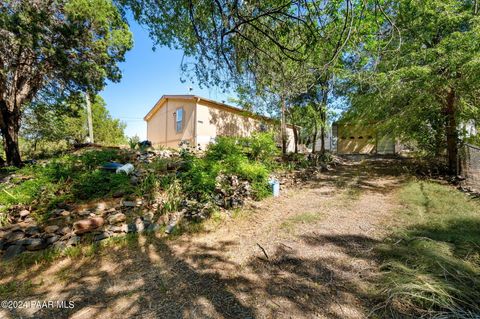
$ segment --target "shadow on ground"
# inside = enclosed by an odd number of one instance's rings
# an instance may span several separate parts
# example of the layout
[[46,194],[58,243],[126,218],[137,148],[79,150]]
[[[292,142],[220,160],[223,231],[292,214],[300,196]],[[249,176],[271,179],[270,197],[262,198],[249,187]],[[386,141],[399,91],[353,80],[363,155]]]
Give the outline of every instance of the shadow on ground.
[[[245,263],[239,264],[231,262],[226,252],[235,253],[235,245],[242,245],[231,241],[217,242],[211,245],[190,244],[190,236],[183,236],[172,241],[152,236],[140,236],[131,241],[128,248],[105,248],[99,254],[81,259],[65,259],[49,265],[35,266],[25,272],[4,275],[3,285],[25,282],[33,283],[29,289],[12,292],[6,299],[19,300],[66,300],[74,302],[75,307],[71,309],[42,309],[34,312],[30,309],[0,310],[0,315],[6,318],[33,317],[38,318],[255,318],[364,318],[372,305],[370,292],[371,274],[368,269],[356,267],[361,263],[374,263],[376,259],[372,249],[378,242],[370,237],[354,234],[335,234],[329,235],[309,233],[298,237],[302,250],[282,244],[276,244],[274,250],[264,253],[257,247],[252,247],[252,257]],[[360,191],[388,192],[398,179],[385,186],[370,181],[378,177],[398,176],[403,172],[392,169],[388,163],[371,161],[365,164],[339,168],[311,181],[307,187],[315,188],[326,186],[341,189],[348,187],[358,187]],[[334,253],[327,255],[305,254],[309,252],[322,251],[326,246],[335,248]]]
[[[75,301],[74,309],[43,309],[33,313],[22,309],[12,310],[5,317],[17,318],[29,316],[37,318],[122,318],[130,317],[153,318],[258,318],[300,317],[309,318],[323,315],[329,318],[361,317],[358,310],[347,304],[349,300],[367,300],[368,296],[362,287],[362,279],[345,277],[356,265],[343,263],[334,257],[314,259],[304,259],[289,247],[280,245],[267,258],[260,252],[245,265],[233,264],[223,257],[223,253],[231,243],[227,242],[219,243],[216,247],[198,246],[193,250],[180,255],[173,252],[168,242],[152,237],[140,237],[127,251],[110,252],[110,256],[101,255],[82,261],[68,260],[59,267],[54,265],[33,270],[27,276],[11,277],[11,282],[38,280],[38,276],[50,274],[55,283],[30,290],[26,295],[11,296],[16,300],[62,300]],[[325,245],[336,245],[346,253],[361,258],[373,258],[367,251],[374,243],[368,238],[351,238],[347,236],[317,236],[313,234],[301,238],[311,249],[320,249]],[[369,305],[354,305],[362,310]]]

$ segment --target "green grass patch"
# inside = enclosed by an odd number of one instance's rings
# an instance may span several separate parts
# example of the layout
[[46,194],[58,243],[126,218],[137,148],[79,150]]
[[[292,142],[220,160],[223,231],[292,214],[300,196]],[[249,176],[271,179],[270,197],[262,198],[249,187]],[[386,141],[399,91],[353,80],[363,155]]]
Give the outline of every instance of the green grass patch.
[[312,212],[307,212],[305,213],[298,214],[296,215],[288,218],[281,223],[280,228],[288,232],[294,232],[295,228],[299,226],[297,225],[303,224],[307,224],[314,223],[322,219],[324,214]]
[[382,316],[392,316],[396,317],[409,316],[417,317],[421,316],[430,317],[441,315],[454,318],[469,318],[468,313],[480,316],[480,203],[451,187],[430,182],[413,181],[400,190],[399,199],[403,207],[399,214],[403,222],[389,241],[379,246],[380,255],[383,259],[382,274],[379,284],[378,297],[382,299],[378,312]]

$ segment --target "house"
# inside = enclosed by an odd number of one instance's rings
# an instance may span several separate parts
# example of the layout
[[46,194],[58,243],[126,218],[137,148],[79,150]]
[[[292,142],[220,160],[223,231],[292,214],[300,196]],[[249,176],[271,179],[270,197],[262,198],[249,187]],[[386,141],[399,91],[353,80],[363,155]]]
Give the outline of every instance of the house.
[[380,154],[384,155],[395,154],[399,151],[400,144],[396,145],[395,137],[378,133],[373,130],[372,127],[360,127],[335,121],[332,126],[332,140],[333,150],[338,154]]
[[[154,145],[161,145],[167,147],[178,148],[181,142],[186,142],[200,149],[204,149],[209,143],[213,142],[217,136],[249,136],[254,132],[267,130],[275,124],[272,119],[254,114],[233,106],[194,95],[163,95],[143,119],[147,122],[147,138]],[[290,152],[294,150],[293,130],[291,126],[287,126],[288,145],[287,150]]]

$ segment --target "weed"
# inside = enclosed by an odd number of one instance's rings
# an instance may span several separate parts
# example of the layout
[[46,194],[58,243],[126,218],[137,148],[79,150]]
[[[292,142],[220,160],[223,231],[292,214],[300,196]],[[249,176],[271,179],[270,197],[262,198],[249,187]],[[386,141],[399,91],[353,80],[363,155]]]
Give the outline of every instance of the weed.
[[414,181],[405,186],[399,193],[399,199],[403,206],[399,215],[404,221],[403,225],[398,229],[392,239],[378,248],[384,262],[382,267],[383,275],[379,283],[379,297],[385,300],[378,311],[381,315],[392,314],[399,316],[427,316],[446,315],[454,318],[461,311],[480,314],[480,250],[480,204],[469,199],[463,194],[450,187],[429,182]]

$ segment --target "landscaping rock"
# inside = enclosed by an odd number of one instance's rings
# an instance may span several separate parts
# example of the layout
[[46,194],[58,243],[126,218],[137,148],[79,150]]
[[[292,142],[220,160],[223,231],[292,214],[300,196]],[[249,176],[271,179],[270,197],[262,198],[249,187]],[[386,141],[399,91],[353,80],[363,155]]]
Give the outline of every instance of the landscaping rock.
[[47,244],[43,239],[39,238],[29,238],[28,240],[27,238],[26,246],[25,244],[27,250],[34,251],[44,249],[47,245]]
[[123,206],[126,207],[135,207],[136,205],[136,203],[132,201],[123,201]]
[[95,235],[93,239],[95,241],[100,241],[105,239],[111,237],[111,233],[107,232],[108,231],[104,231],[102,232],[101,232]]
[[61,228],[56,232],[62,235],[64,235],[68,234],[72,232],[70,227],[65,226]]
[[36,226],[31,226],[25,229],[25,234],[30,237],[37,236],[40,234],[40,228]]
[[71,212],[66,210],[63,210],[60,214],[60,216],[65,217],[67,217],[71,215]]
[[2,260],[8,260],[20,254],[24,251],[25,251],[25,247],[22,245],[10,245],[6,250],[2,258],[4,259]]
[[84,210],[77,213],[79,214],[77,215],[82,216],[89,216],[91,212],[87,210]]
[[136,231],[140,233],[144,231],[150,224],[150,223],[144,221],[138,218],[135,221]]
[[106,210],[107,208],[107,204],[105,202],[101,202],[97,204],[97,208],[95,209],[99,212],[102,212]]
[[150,211],[149,211],[145,213],[143,217],[144,220],[150,222],[152,222],[154,217],[154,213]]
[[25,233],[23,231],[19,230],[13,230],[5,236],[5,240],[8,242],[12,242],[20,240],[24,238],[25,237]]
[[146,231],[149,232],[156,232],[160,229],[160,225],[159,225],[155,223],[154,224],[150,224],[147,228]]
[[65,243],[66,247],[75,246],[80,242],[80,236],[73,236]]
[[85,233],[90,232],[104,225],[104,219],[101,217],[94,217],[92,218],[78,221],[73,224],[73,227],[76,234],[81,234]]
[[66,248],[67,248],[66,243],[65,241],[58,241],[54,243],[53,246],[54,249],[62,251],[63,250]]
[[59,237],[60,236],[54,235],[52,236],[46,237],[45,239],[45,243],[48,245],[50,245],[58,241]]
[[50,213],[55,216],[59,216],[66,210],[62,208],[57,208],[59,209],[55,209]]
[[125,214],[121,213],[117,213],[113,215],[110,215],[108,218],[108,222],[111,224],[116,224],[122,222],[126,220],[126,218]]
[[55,225],[51,225],[46,227],[45,226],[44,230],[47,234],[51,234],[56,232],[59,228],[59,226]]
[[165,230],[166,235],[167,234],[171,234],[174,230],[176,226],[176,224],[168,224]]
[[123,225],[116,226],[112,226],[109,228],[112,232],[119,233],[121,232],[126,233],[129,231],[128,225],[126,224],[121,224]]
[[117,190],[119,191],[115,191],[113,194],[113,197],[116,198],[117,198],[121,197],[125,195],[125,191],[121,190]]
[[24,218],[30,214],[30,211],[28,210],[23,210],[19,212],[19,216],[22,218]]
[[130,179],[130,183],[133,185],[138,185],[139,181],[139,178],[136,176],[131,176]]

